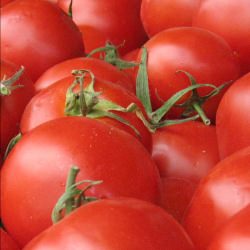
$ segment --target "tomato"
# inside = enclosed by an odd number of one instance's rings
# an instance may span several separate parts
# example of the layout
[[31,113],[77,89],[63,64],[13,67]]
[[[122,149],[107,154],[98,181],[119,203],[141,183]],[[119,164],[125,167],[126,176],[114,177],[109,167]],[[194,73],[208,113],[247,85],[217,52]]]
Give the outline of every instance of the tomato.
[[[187,76],[183,73],[176,73],[179,69],[190,73],[195,78],[198,83],[210,83],[218,86],[228,81],[237,79],[239,75],[239,65],[229,45],[220,37],[208,31],[202,29],[190,27],[180,27],[164,30],[153,37],[144,45],[148,51],[147,67],[148,71],[149,85],[153,109],[158,108],[176,92],[186,87],[190,86],[190,82]],[[225,89],[220,94],[208,100],[204,105],[205,112],[210,119],[214,120],[217,107]],[[182,109],[176,108],[169,113],[169,117],[175,117],[180,115]],[[205,87],[199,89],[198,92],[201,96],[208,94],[212,88]],[[186,101],[185,97],[182,101]]]
[[104,249],[115,250],[135,250],[139,249],[150,250],[160,250],[164,249],[179,250],[189,250],[194,249],[190,240],[180,225],[169,215],[159,207],[144,201],[129,198],[125,199],[110,199],[96,201],[83,206],[78,209],[60,222],[54,225],[30,242],[24,249],[29,250],[48,249],[46,250],[59,249],[63,250],[72,249],[72,245],[76,249],[100,250]]
[[[29,131],[33,128],[47,121],[65,116],[65,107],[67,90],[74,81],[74,77],[71,76],[63,79],[48,88],[43,90],[35,96],[32,99],[26,107],[22,117],[21,126],[21,132],[25,133]],[[115,103],[125,108],[134,102],[138,107],[143,108],[138,98],[134,94],[119,86],[96,78],[95,81],[94,88],[96,92],[100,92],[99,98]],[[113,125],[128,132],[140,140],[149,151],[151,151],[152,143],[151,134],[134,112],[127,112],[127,113],[116,111],[113,112],[129,122],[133,127],[139,131],[139,136],[134,129],[112,118],[98,118],[100,120]],[[86,76],[84,84],[88,85],[91,79]],[[90,110],[89,114],[91,114]]]
[[250,118],[249,114],[250,104],[250,72],[236,81],[229,89],[223,97],[219,106],[216,117],[216,128],[218,140],[219,150],[221,158],[225,158],[227,156],[240,149],[250,145]]
[[199,5],[200,0],[174,0],[176,1],[168,0],[142,0],[141,11],[141,18],[144,28],[147,33],[149,37],[151,37],[156,34],[165,29],[174,27],[185,26],[192,26],[192,19]]
[[190,202],[196,188],[201,179],[206,176],[209,172],[219,160],[219,156],[215,128],[214,126],[207,126],[200,122],[188,122],[182,124],[174,125],[158,129],[152,136],[153,142],[152,157],[158,167],[162,180],[162,200],[161,204],[177,219],[181,221],[184,213],[187,207]]
[[61,79],[71,75],[71,71],[75,69],[86,69],[91,71],[97,77],[115,83],[124,87],[134,92],[135,92],[135,87],[131,79],[124,73],[117,69],[117,68],[106,62],[95,58],[79,57],[80,58],[75,58],[67,60],[53,66],[44,72],[35,83],[35,87],[36,91],[40,91],[40,90],[45,88],[57,81]]
[[[17,81],[13,83],[13,87],[19,85],[23,85],[18,88],[12,90],[10,95],[0,95],[1,108],[0,117],[0,126],[1,130],[0,137],[0,143],[2,157],[8,144],[10,140],[19,133],[19,125],[22,114],[24,109],[26,105],[34,94],[34,90],[33,83],[28,76],[24,69],[24,72]],[[1,80],[1,84],[5,82],[3,80],[5,77],[5,80],[13,76],[20,68],[13,64],[9,62],[1,60],[0,64]]]
[[1,174],[2,188],[2,220],[5,226],[14,239],[22,246],[42,231],[51,225],[50,215],[53,207],[65,188],[65,182],[68,172],[72,165],[80,167],[79,180],[102,180],[103,183],[92,188],[87,195],[106,198],[122,196],[132,197],[152,202],[158,202],[160,181],[158,171],[150,155],[141,143],[129,134],[112,126],[93,119],[82,117],[65,117],[42,124],[23,136],[10,153],[4,163]]
[[18,250],[20,249],[16,243],[14,241],[8,234],[9,233],[5,232],[1,227],[0,230],[0,240],[1,238],[0,242],[1,250]]
[[[121,55],[141,46],[146,41],[147,37],[140,20],[140,12],[141,0],[104,0],[100,1],[96,0],[92,1],[86,0],[74,0],[72,5],[73,19],[83,34],[83,39],[86,50],[87,53],[99,47],[103,47],[108,41],[116,45],[126,44],[119,49]],[[58,5],[66,12],[68,12],[70,0],[58,0]]]
[[250,244],[250,229],[249,225],[250,211],[250,205],[247,206],[247,207],[241,210],[228,221],[220,230],[212,241],[212,242],[209,247],[208,250],[245,250],[249,248]]
[[8,3],[14,1],[12,0],[1,0],[0,3],[0,7],[2,7]]
[[16,0],[1,9],[1,57],[18,65],[24,65],[29,75],[34,81],[47,69],[53,65],[67,59],[83,55],[84,51],[81,34],[73,21],[54,4],[48,1],[32,0]]
[[223,37],[238,54],[240,59],[243,74],[250,71],[250,11],[249,13],[250,4],[249,0],[241,0],[237,1],[233,0],[203,0],[200,5],[196,14],[194,17],[193,25],[196,26],[207,29],[218,34]]
[[216,236],[220,228],[235,214],[245,207],[250,204],[250,147],[248,147],[236,152],[218,163],[215,167],[201,182],[193,197],[191,204],[184,219],[184,225],[187,231],[198,250],[202,249],[203,250],[207,248],[214,236]]

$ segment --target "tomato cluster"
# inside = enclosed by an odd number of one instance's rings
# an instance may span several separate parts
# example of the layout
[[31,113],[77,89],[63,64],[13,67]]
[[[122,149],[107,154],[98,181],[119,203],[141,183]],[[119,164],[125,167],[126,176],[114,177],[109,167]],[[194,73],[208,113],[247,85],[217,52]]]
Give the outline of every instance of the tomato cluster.
[[1,80],[0,85],[1,111],[0,115],[1,211],[1,250],[41,250],[97,249],[122,250],[250,250],[250,232],[249,228],[250,208],[250,25],[250,0],[175,0],[106,0],[98,1],[72,0],[1,0]]

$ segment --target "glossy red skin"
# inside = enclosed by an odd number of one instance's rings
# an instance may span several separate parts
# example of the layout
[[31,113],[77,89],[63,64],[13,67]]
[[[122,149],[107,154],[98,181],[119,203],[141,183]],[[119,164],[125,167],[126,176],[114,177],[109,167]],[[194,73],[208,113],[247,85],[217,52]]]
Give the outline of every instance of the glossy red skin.
[[[12,91],[11,95],[7,96],[0,96],[1,107],[0,114],[0,141],[1,155],[4,155],[5,150],[10,140],[19,133],[19,125],[23,111],[26,105],[34,94],[34,90],[33,83],[29,78],[25,71],[20,79],[13,86],[17,84],[23,85],[24,87],[19,88]],[[6,75],[6,79],[14,75],[20,68],[13,64],[6,61],[1,60],[0,64],[0,68],[1,80]]]
[[[148,39],[142,25],[140,18],[140,12],[141,0],[104,0],[100,1],[96,0],[92,1],[86,0],[74,0],[73,5],[73,19],[83,34],[83,39],[86,50],[87,53],[99,47],[103,47],[107,41],[109,41],[116,45],[121,45],[125,40],[125,45],[119,49],[120,54],[124,54],[132,50],[140,47]],[[70,0],[58,0],[58,4],[67,14]]]
[[240,149],[250,145],[250,118],[249,114],[250,106],[250,72],[239,79],[231,86],[223,97],[219,106],[216,116],[216,129],[218,140],[220,156],[222,159]]
[[165,29],[174,27],[187,26],[192,26],[192,20],[193,16],[197,10],[199,5],[200,0],[174,0],[176,1],[168,0],[142,0],[141,11],[141,19],[145,30],[149,37],[151,37],[156,34]]
[[223,37],[238,54],[240,59],[243,74],[250,71],[250,11],[249,13],[250,4],[249,0],[241,0],[237,1],[233,0],[202,0],[198,10],[195,16],[194,15],[193,25],[209,30]]
[[250,147],[247,147],[231,155],[218,163],[208,176],[203,179],[195,193],[189,208],[184,219],[184,226],[196,246],[197,250],[203,250],[207,248],[214,236],[216,236],[220,227],[224,225],[231,217],[245,207],[250,204]]
[[71,75],[72,70],[77,69],[86,69],[91,71],[96,77],[115,83],[124,87],[134,92],[135,92],[135,87],[131,79],[124,73],[112,65],[102,60],[97,59],[95,58],[79,57],[77,58],[69,59],[53,66],[44,72],[35,83],[35,88],[37,92],[49,86],[59,80],[66,77]]
[[[33,98],[26,107],[21,120],[21,132],[26,133],[35,127],[45,122],[65,116],[64,109],[65,111],[66,94],[67,90],[74,81],[74,77],[69,77],[62,79],[48,88],[41,91]],[[113,102],[125,108],[132,103],[134,103],[143,110],[143,108],[138,98],[131,92],[117,85],[96,78],[94,88],[96,92],[100,92],[102,93],[99,97]],[[119,112],[114,112],[126,120],[139,131],[140,135],[139,137],[133,129],[126,125],[122,124],[122,123],[111,118],[99,118],[100,120],[110,124],[131,134],[143,143],[143,144],[151,153],[152,145],[152,141],[151,134],[134,112],[127,113]],[[90,79],[88,78],[84,84],[88,85]]]
[[[239,75],[239,65],[229,45],[220,37],[208,31],[197,28],[189,27],[181,27],[164,30],[153,37],[144,45],[148,51],[148,59],[147,63],[148,69],[149,84],[153,108],[155,109],[162,105],[164,101],[168,100],[176,92],[191,85],[188,79],[183,73],[176,74],[176,71],[181,70],[187,71],[194,76],[198,83],[210,83],[218,86],[228,81],[237,79]],[[220,100],[225,89],[220,94],[207,101],[203,108],[210,119],[214,120],[216,111]],[[177,117],[180,113],[180,108],[176,108],[169,112],[169,117]],[[202,96],[208,94],[212,89],[206,87],[197,90]],[[183,101],[187,98],[183,98]]]
[[48,1],[32,0],[16,0],[1,9],[1,57],[6,60],[12,61],[18,65],[24,65],[32,80],[36,80],[44,71],[53,65],[67,59],[83,55],[84,53],[84,48],[81,34],[77,27],[69,17],[63,13],[57,5]]
[[249,248],[250,244],[250,229],[249,225],[250,211],[250,205],[247,206],[247,207],[241,210],[230,219],[221,229],[217,234],[210,245],[208,249],[209,250],[246,250]]
[[152,157],[158,167],[161,177],[163,177],[163,189],[161,197],[163,206],[181,222],[185,210],[190,202],[196,188],[201,179],[207,175],[219,160],[219,156],[217,142],[215,127],[213,126],[207,126],[200,122],[194,122],[196,121],[170,126],[157,130],[152,136],[153,143],[152,152]]
[[92,188],[86,195],[97,197],[117,197],[121,196],[132,197],[152,202],[158,202],[159,196],[159,186],[160,182],[158,170],[146,149],[132,136],[114,127],[95,120],[82,117],[66,117],[42,124],[23,136],[11,152],[4,163],[1,174],[2,188],[1,202],[2,210],[2,220],[5,226],[14,239],[22,246],[51,225],[51,212],[56,202],[65,190],[66,177],[72,165],[78,166],[80,170],[77,180],[103,180],[103,183]]
[[20,249],[14,240],[1,228],[0,229],[0,249],[3,250],[20,250]]
[[169,215],[162,209],[150,203],[134,199],[110,199],[93,202],[81,207],[59,223],[51,227],[29,243],[24,249],[27,250],[36,250],[45,249],[49,250],[56,249],[66,250],[71,249],[73,245],[75,250],[85,249],[92,250],[102,250],[106,249],[115,250],[136,250],[140,249],[149,250],[160,250],[164,249],[179,250],[189,250],[194,249],[190,240],[180,225]]

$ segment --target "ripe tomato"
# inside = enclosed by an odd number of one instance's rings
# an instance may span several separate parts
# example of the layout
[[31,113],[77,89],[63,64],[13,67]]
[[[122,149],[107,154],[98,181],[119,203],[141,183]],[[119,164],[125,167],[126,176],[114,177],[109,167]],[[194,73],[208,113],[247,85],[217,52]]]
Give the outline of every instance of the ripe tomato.
[[24,249],[29,250],[47,249],[48,250],[57,249],[66,250],[74,248],[76,250],[84,249],[93,250],[109,249],[110,250],[136,250],[140,249],[147,250],[160,250],[164,249],[179,250],[189,250],[194,249],[190,240],[181,226],[169,215],[162,209],[154,205],[144,201],[125,198],[127,199],[110,199],[95,201],[81,207],[58,223],[49,228],[29,243]]
[[175,218],[181,221],[184,213],[189,203],[198,184],[202,178],[206,176],[209,172],[219,160],[219,157],[215,127],[213,126],[207,126],[200,122],[188,122],[185,123],[162,128],[157,130],[152,136],[153,142],[152,153],[152,157],[158,167],[160,174],[163,179],[161,200],[161,205],[167,209],[167,211],[174,215]]
[[229,220],[220,230],[216,235],[212,242],[208,248],[208,250],[246,250],[249,248],[250,244],[250,229],[249,225],[250,211],[250,205],[247,206],[247,207],[241,210],[231,218]]
[[[62,79],[48,88],[41,91],[33,98],[26,107],[22,117],[21,126],[21,132],[25,133],[44,122],[65,116],[65,107],[67,90],[72,84],[74,80],[73,76]],[[138,98],[133,94],[127,90],[117,85],[95,78],[94,90],[101,93],[99,96],[100,99],[110,101],[119,105],[125,108],[134,102],[138,107],[143,108]],[[139,134],[136,134],[135,130],[119,121],[107,117],[103,118],[98,118],[100,120],[113,125],[131,134],[141,141],[147,149],[151,152],[152,144],[151,134],[134,112],[127,112],[127,113],[116,111],[111,112],[118,115],[129,122],[134,128],[138,130]],[[84,84],[86,87],[90,82],[90,78],[86,76]],[[75,89],[79,90],[79,86]]]
[[225,158],[227,156],[240,149],[250,145],[250,118],[249,114],[250,106],[250,73],[249,73],[237,80],[229,89],[223,97],[219,106],[216,117],[216,128],[218,140],[219,150],[221,158]]
[[35,83],[35,87],[36,91],[40,91],[40,90],[45,88],[59,80],[66,77],[71,75],[71,71],[75,69],[86,69],[91,71],[96,77],[115,83],[124,87],[134,92],[135,92],[135,87],[131,79],[124,73],[119,70],[115,67],[105,61],[94,58],[80,57],[82,58],[75,58],[67,60],[53,66],[44,72]]
[[174,27],[185,26],[192,26],[192,20],[193,16],[197,9],[199,5],[200,0],[174,0],[176,1],[168,0],[142,0],[141,11],[141,19],[145,30],[149,37],[151,37],[156,34],[165,29]]
[[9,233],[5,232],[1,227],[0,230],[0,244],[1,248],[0,249],[3,250],[18,250],[20,249],[16,243],[14,241],[8,234]]
[[22,247],[35,236],[51,225],[50,215],[55,203],[64,191],[66,177],[72,165],[78,166],[80,170],[77,180],[102,180],[103,183],[92,188],[86,195],[108,198],[121,196],[132,197],[152,202],[158,202],[159,196],[159,186],[160,182],[158,170],[146,149],[131,135],[121,130],[93,119],[82,117],[63,117],[43,124],[25,134],[12,150],[3,164],[1,176],[2,192],[1,198],[2,218],[3,223],[10,234]]
[[250,14],[249,7],[250,9],[250,4],[249,0],[241,0],[237,1],[233,0],[202,0],[195,16],[194,17],[193,25],[196,26],[207,29],[218,34],[223,37],[238,54],[240,59],[243,74],[250,71]]
[[[124,42],[126,43],[119,50],[122,55],[123,54],[141,46],[146,41],[147,37],[140,20],[140,12],[141,0],[104,0],[100,1],[96,0],[88,1],[90,0],[74,0],[72,4],[73,19],[83,34],[83,39],[86,50],[87,53],[99,47],[103,47],[107,41],[108,41],[118,46]],[[58,0],[58,4],[67,14],[69,8],[70,0]]]
[[84,51],[81,34],[73,21],[54,4],[48,1],[32,0],[16,0],[1,9],[1,57],[18,65],[24,65],[31,78],[35,81],[46,69],[59,62],[74,57],[83,55]]
[[[18,134],[19,130],[19,125],[23,111],[26,105],[34,94],[34,90],[33,83],[28,77],[25,71],[20,77],[13,85],[13,87],[19,85],[23,85],[18,88],[11,91],[10,95],[0,95],[1,108],[0,113],[0,150],[2,157],[9,142],[14,136]],[[5,80],[13,76],[20,68],[13,64],[12,63],[1,60],[0,65],[1,80],[1,84],[5,82],[3,80],[5,77]]]
[[184,225],[187,231],[198,250],[202,250],[206,249],[215,235],[217,235],[219,228],[225,224],[231,217],[250,203],[250,147],[247,147],[231,155],[218,163],[212,171],[201,182],[193,197],[191,204],[186,214],[184,221]]
[[[148,51],[148,58],[147,63],[148,71],[149,85],[153,108],[154,109],[159,107],[174,94],[180,90],[190,86],[190,82],[187,76],[182,73],[176,73],[179,69],[190,73],[196,79],[198,83],[210,83],[218,86],[228,81],[237,79],[239,75],[239,66],[231,49],[227,43],[220,37],[208,31],[202,29],[190,27],[180,27],[165,30],[152,37],[145,45]],[[208,100],[204,105],[205,112],[209,118],[213,120],[220,100],[225,89],[220,94]],[[205,87],[197,90],[202,96],[208,94],[212,88]],[[175,117],[181,113],[179,108],[175,108],[170,111],[169,116]]]

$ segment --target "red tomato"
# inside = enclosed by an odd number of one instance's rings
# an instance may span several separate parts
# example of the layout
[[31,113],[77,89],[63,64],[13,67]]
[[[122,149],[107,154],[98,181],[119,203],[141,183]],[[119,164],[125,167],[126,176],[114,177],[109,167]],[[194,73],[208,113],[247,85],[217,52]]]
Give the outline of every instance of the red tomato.
[[249,0],[241,0],[237,1],[233,0],[202,0],[198,10],[194,18],[193,26],[196,26],[207,29],[218,34],[224,38],[238,54],[240,59],[242,69],[242,73],[246,73],[250,71],[250,14],[249,7],[250,9],[250,4]]
[[189,122],[185,123],[162,128],[157,130],[152,136],[153,140],[152,157],[158,167],[161,177],[164,177],[163,181],[162,206],[164,207],[180,221],[189,203],[198,184],[202,178],[206,176],[209,172],[219,160],[219,155],[218,151],[216,134],[214,126],[207,126],[200,122]]
[[247,206],[247,207],[241,210],[228,221],[221,229],[217,234],[210,245],[208,249],[209,250],[246,250],[249,248],[250,244],[250,229],[249,225],[250,211],[250,205]]
[[[159,33],[150,39],[145,45],[148,51],[148,59],[147,63],[150,92],[154,110],[159,107],[175,93],[180,90],[190,86],[190,82],[187,76],[183,73],[177,73],[178,70],[183,70],[190,73],[196,79],[198,83],[210,83],[218,86],[228,81],[237,79],[239,75],[239,66],[231,49],[227,43],[220,37],[206,30],[190,27],[182,27],[165,30]],[[220,94],[208,100],[204,105],[204,109],[208,117],[213,120],[220,100],[225,89]],[[205,87],[197,90],[202,96],[208,94],[212,88]],[[180,108],[175,108],[168,115],[175,117],[180,114]]]
[[192,26],[192,20],[193,16],[198,8],[200,0],[174,0],[176,1],[170,0],[142,0],[141,11],[141,18],[144,28],[147,33],[149,37],[151,37],[156,34],[165,29],[174,27],[185,26]]
[[[21,123],[21,132],[25,133],[44,122],[65,116],[65,107],[67,90],[74,81],[74,77],[70,76],[59,81],[48,88],[41,91],[29,102],[24,111]],[[138,98],[134,94],[119,86],[96,78],[94,86],[95,91],[101,93],[100,98],[120,105],[125,108],[132,103],[134,103],[143,110],[143,108]],[[137,129],[140,135],[136,134],[134,129],[112,118],[98,118],[100,120],[113,125],[131,134],[141,141],[147,149],[151,152],[152,144],[151,134],[134,112],[125,113],[117,111],[111,111],[126,120]],[[85,77],[85,86],[90,83],[90,78]]]
[[0,3],[0,7],[2,7],[8,3],[14,1],[12,0],[1,0]]
[[240,149],[250,145],[250,117],[249,113],[250,107],[250,73],[249,73],[237,80],[229,89],[223,97],[219,106],[216,117],[216,127],[218,140],[219,150],[221,158],[225,158],[227,156]]
[[[19,133],[19,125],[22,114],[24,109],[26,105],[34,94],[34,90],[33,83],[28,77],[25,71],[21,76],[13,85],[14,86],[18,85],[22,85],[22,87],[12,90],[10,95],[0,95],[1,110],[0,111],[0,141],[1,155],[3,155],[5,151],[6,147],[11,139]],[[1,83],[4,78],[7,79],[13,76],[20,68],[13,64],[2,60],[0,63]]]
[[184,220],[184,225],[187,231],[198,250],[203,250],[207,248],[214,236],[216,236],[220,227],[224,225],[231,217],[245,207],[250,204],[250,146],[235,153],[218,163],[214,169],[210,172],[208,176],[203,179],[195,193]]
[[73,245],[75,250],[85,249],[92,250],[100,250],[104,249],[115,250],[136,250],[140,249],[147,250],[160,250],[164,249],[179,250],[189,250],[194,249],[190,240],[184,230],[175,220],[159,207],[147,202],[129,198],[131,199],[101,200],[90,203],[81,207],[60,222],[54,225],[30,242],[24,249],[29,250],[47,249],[48,250],[56,249],[65,250],[72,249]]
[[43,73],[40,78],[36,81],[35,86],[36,91],[40,91],[40,90],[45,88],[59,80],[66,77],[71,75],[71,71],[74,69],[87,69],[91,71],[97,77],[115,83],[124,87],[134,92],[135,92],[135,87],[131,79],[124,73],[119,70],[115,67],[108,63],[102,60],[91,58],[82,57],[80,58],[75,58],[67,60],[53,66]]
[[18,246],[10,236],[1,228],[0,229],[0,244],[1,250],[19,250],[20,248]]
[[19,65],[24,65],[32,79],[35,80],[47,69],[53,65],[61,61],[78,56],[83,55],[84,51],[81,34],[76,26],[71,19],[61,11],[59,7],[49,1],[31,0],[16,0],[1,9],[1,57]]
[[[83,34],[83,39],[86,50],[87,53],[99,47],[103,47],[108,40],[115,45],[119,45],[125,43],[119,50],[121,55],[141,46],[146,41],[147,37],[140,20],[140,12],[141,0],[101,0],[103,1],[95,0],[90,1],[88,0],[74,0],[72,5],[73,19]],[[70,0],[58,0],[58,4],[67,14],[69,8]]]
[[55,203],[64,191],[66,177],[72,165],[78,166],[80,170],[77,180],[102,180],[103,183],[92,188],[87,194],[96,197],[116,197],[121,196],[132,197],[153,202],[157,202],[159,198],[159,186],[160,182],[158,170],[145,148],[132,136],[119,129],[95,120],[82,117],[66,117],[51,121],[39,126],[23,136],[10,153],[4,163],[1,175],[2,188],[1,203],[3,223],[14,239],[22,246],[42,231],[51,225],[50,215]]

